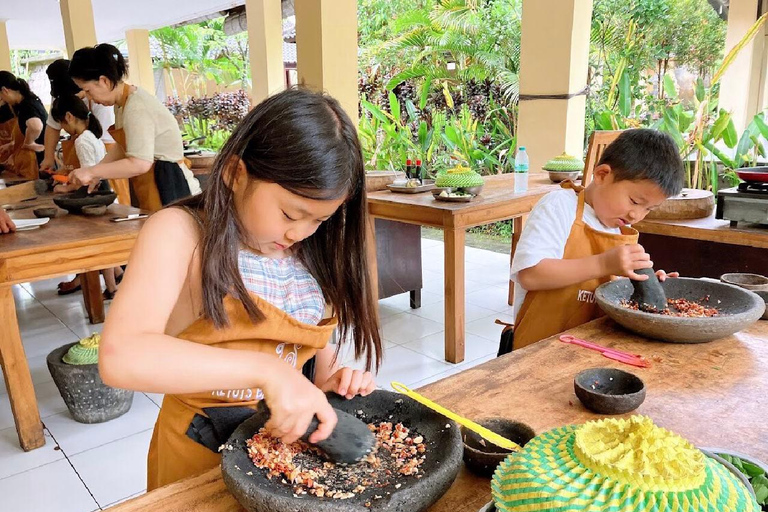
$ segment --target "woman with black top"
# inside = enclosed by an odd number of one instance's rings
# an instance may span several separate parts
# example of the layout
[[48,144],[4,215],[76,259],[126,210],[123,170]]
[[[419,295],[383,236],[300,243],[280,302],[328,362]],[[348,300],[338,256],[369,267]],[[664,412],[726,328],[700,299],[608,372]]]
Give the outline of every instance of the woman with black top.
[[41,101],[30,89],[26,81],[18,78],[8,71],[0,71],[0,99],[10,107],[16,119],[16,125],[13,130],[14,140],[0,148],[0,161],[9,155],[13,155],[12,171],[24,179],[37,179],[39,165],[43,158],[44,127],[47,120],[47,113]]

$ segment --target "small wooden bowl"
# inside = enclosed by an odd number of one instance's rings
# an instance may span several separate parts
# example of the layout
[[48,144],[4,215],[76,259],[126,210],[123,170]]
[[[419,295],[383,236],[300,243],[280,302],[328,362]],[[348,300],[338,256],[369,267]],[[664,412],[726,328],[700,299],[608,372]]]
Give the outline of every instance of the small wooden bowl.
[[82,207],[82,213],[87,216],[101,216],[105,214],[107,210],[107,205],[94,205]]
[[[483,439],[476,433],[461,426],[462,439],[464,444],[463,460],[469,470],[481,476],[490,477],[501,462],[512,452],[506,449],[497,446]],[[480,425],[516,443],[522,447],[535,437],[536,433],[531,427],[526,424],[503,418],[494,417],[476,421]]]
[[37,208],[33,210],[33,214],[38,218],[53,218],[56,216],[58,209],[54,207],[45,207],[43,208]]
[[596,413],[612,415],[623,414],[635,410],[642,404],[646,396],[646,389],[642,380],[633,374],[615,368],[594,368],[580,372],[574,380],[574,389],[577,396],[586,408]]

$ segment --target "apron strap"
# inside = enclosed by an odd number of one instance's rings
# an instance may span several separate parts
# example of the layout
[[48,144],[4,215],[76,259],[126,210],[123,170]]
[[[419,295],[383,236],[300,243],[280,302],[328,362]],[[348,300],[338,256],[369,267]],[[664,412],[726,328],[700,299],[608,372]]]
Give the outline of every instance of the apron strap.
[[570,189],[578,194],[576,217],[575,218],[575,224],[583,225],[583,213],[585,201],[584,187],[576,184],[570,180],[565,180],[559,185],[564,189]]

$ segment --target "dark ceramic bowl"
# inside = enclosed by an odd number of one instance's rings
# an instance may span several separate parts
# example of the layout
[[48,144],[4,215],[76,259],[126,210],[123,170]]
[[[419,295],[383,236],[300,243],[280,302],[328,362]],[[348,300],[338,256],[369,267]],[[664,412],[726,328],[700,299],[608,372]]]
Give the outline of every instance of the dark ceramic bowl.
[[726,273],[721,276],[720,279],[723,283],[734,285],[753,291],[768,291],[768,277],[756,274],[748,273]]
[[739,287],[707,279],[681,278],[671,278],[662,283],[666,296],[673,299],[681,298],[693,301],[701,301],[704,297],[709,296],[708,304],[720,310],[719,316],[704,318],[694,318],[676,317],[629,309],[621,306],[621,302],[630,298],[633,292],[633,287],[629,279],[619,279],[605,283],[597,288],[595,295],[596,300],[601,309],[612,319],[627,329],[644,336],[664,341],[680,343],[702,343],[729,336],[748,327],[760,319],[766,308],[765,302],[757,294]]
[[[382,390],[378,390],[365,397],[357,396],[350,401],[329,393],[328,398],[332,407],[357,416],[361,410],[367,421],[377,422],[382,421],[400,422],[423,437],[427,446],[426,459],[420,467],[422,478],[398,476],[391,486],[366,490],[352,498],[341,500],[305,495],[297,499],[294,495],[291,486],[283,484],[278,479],[268,480],[264,471],[254,467],[245,449],[245,442],[266,423],[267,417],[262,409],[241,424],[230,437],[222,454],[222,473],[225,484],[240,504],[249,512],[365,512],[370,511],[403,512],[421,512],[426,510],[449,489],[460,469],[462,458],[462,440],[457,424],[404,395]],[[382,499],[373,499],[378,494]]]
[[[462,438],[464,442],[463,460],[467,467],[473,472],[481,476],[490,477],[501,462],[512,452],[506,449],[497,446],[490,442],[486,441],[478,434],[464,427],[461,427]],[[535,431],[526,424],[503,418],[488,418],[477,421],[480,425],[516,443],[522,447],[535,437]]]
[[91,194],[87,194],[87,187],[83,187],[75,192],[54,197],[53,200],[57,206],[70,212],[78,214],[82,212],[82,207],[101,205],[107,206],[113,203],[117,196],[114,192],[97,191]]
[[43,208],[37,208],[32,211],[34,215],[39,218],[51,218],[55,217],[58,210],[56,207],[45,207]]
[[628,372],[612,368],[594,368],[580,372],[574,380],[574,389],[577,396],[587,409],[600,414],[623,414],[637,409],[645,400],[646,390],[643,380]]

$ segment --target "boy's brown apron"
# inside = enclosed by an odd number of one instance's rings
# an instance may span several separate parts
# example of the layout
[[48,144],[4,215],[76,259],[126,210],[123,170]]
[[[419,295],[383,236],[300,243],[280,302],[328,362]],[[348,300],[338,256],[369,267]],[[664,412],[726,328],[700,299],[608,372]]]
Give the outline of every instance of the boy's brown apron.
[[[200,318],[176,337],[189,341],[222,348],[263,352],[274,355],[276,359],[275,364],[282,364],[276,358],[281,359],[295,367],[299,373],[303,365],[320,349],[326,346],[337,324],[336,318],[324,320],[317,326],[304,324],[252,293],[253,299],[266,318],[256,325],[251,321],[241,303],[229,296],[224,298],[225,307],[229,320],[229,327],[217,330],[211,320]],[[235,406],[255,408],[262,396],[260,390],[255,389],[221,390],[184,395],[166,395],[153,433],[148,456],[148,478],[147,489],[151,490],[205,471],[220,464],[220,454],[198,443],[187,435],[191,425],[198,415],[205,416],[204,408]]]
[[[61,142],[63,170],[65,174],[69,174],[73,170],[81,167],[75,148],[75,140],[78,136],[74,135],[68,139]],[[120,204],[130,206],[130,193],[127,179],[112,179],[108,180],[111,187],[117,195],[117,199]],[[105,143],[107,153],[114,143]]]
[[36,154],[33,150],[23,148],[25,138],[20,129],[18,121],[18,117],[16,117],[4,123],[6,132],[10,129],[11,140],[13,143],[13,148],[10,156],[7,161],[8,166],[10,167],[9,171],[17,175],[22,179],[31,180],[37,179],[39,175],[39,166]]
[[[603,315],[595,302],[594,292],[599,285],[610,280],[609,275],[561,288],[551,290],[529,291],[526,295],[515,323],[513,347],[519,349],[538,341],[585,323]],[[639,234],[633,227],[621,227],[621,234],[601,232],[587,225],[583,220],[583,213],[585,201],[583,189],[568,182],[563,184],[563,188],[573,188],[578,195],[576,217],[565,246],[563,259],[578,259],[600,254],[619,246],[637,243]]]

